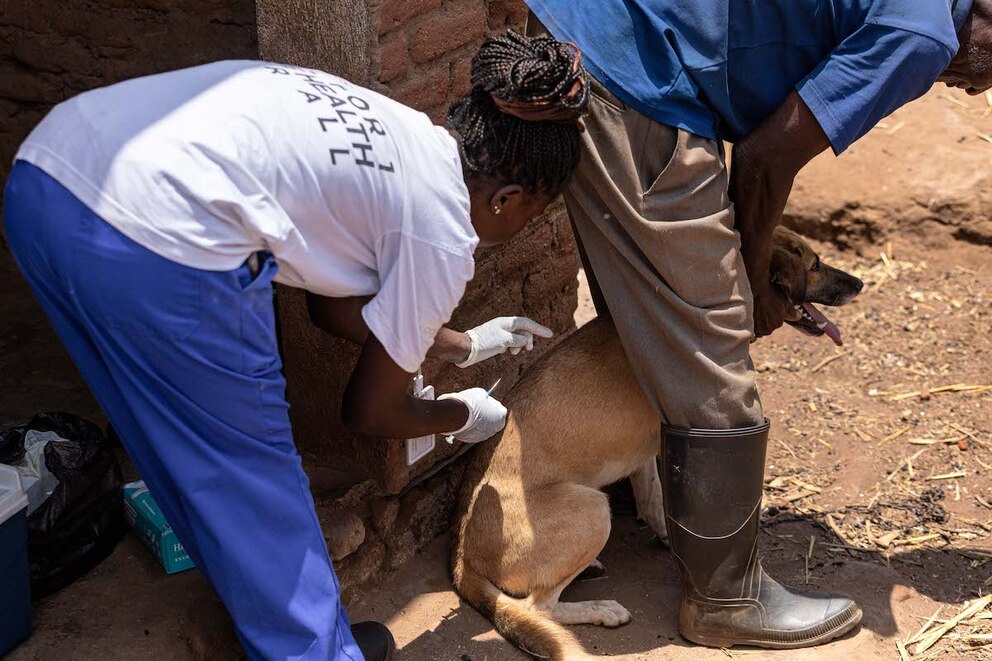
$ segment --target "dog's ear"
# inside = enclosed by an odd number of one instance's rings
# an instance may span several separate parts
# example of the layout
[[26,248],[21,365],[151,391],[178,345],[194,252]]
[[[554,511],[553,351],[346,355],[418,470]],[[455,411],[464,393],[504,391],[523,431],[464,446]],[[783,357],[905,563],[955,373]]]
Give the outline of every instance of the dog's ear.
[[778,247],[774,247],[770,263],[770,279],[773,284],[779,287],[793,305],[799,305],[805,302],[807,286],[807,270],[801,257],[788,250]]

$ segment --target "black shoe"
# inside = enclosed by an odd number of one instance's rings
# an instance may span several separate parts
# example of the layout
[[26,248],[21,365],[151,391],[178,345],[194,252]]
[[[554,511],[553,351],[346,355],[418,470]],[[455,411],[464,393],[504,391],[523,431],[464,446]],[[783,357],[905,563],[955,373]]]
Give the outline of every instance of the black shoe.
[[369,621],[354,624],[350,627],[352,634],[366,661],[391,661],[395,655],[396,645],[393,637],[388,628],[379,622]]
[[769,425],[747,429],[719,431],[663,428],[664,464],[662,479],[671,551],[681,574],[684,591],[680,612],[680,633],[691,642],[714,647],[746,645],[779,649],[795,649],[824,643],[851,631],[861,621],[862,611],[852,599],[843,595],[794,593],[765,574],[756,553],[766,447]]

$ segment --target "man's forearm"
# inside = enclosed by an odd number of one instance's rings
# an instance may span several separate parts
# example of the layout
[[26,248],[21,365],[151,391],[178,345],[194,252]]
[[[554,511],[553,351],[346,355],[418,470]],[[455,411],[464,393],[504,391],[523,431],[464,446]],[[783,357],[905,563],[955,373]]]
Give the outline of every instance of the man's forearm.
[[790,195],[796,174],[817,154],[829,147],[829,143],[818,123],[797,93],[793,91],[776,112],[734,147],[730,180],[730,194],[735,206],[737,228],[741,235],[743,255],[751,284],[762,284],[767,282],[771,248],[770,241],[773,232],[780,220]]
[[730,181],[730,194],[735,206],[735,222],[741,238],[742,254],[749,279],[753,286],[768,284],[772,235],[782,216],[792,190],[795,174],[790,168],[760,160],[735,148]]

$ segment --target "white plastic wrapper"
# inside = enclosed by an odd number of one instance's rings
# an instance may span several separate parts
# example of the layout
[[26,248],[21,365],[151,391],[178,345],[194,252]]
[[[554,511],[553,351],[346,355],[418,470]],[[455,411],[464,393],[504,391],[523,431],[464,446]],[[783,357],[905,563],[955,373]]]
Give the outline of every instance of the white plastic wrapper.
[[50,431],[42,432],[30,429],[25,435],[24,445],[25,455],[20,462],[14,465],[21,477],[22,487],[28,498],[27,516],[29,516],[50,496],[58,484],[58,479],[46,468],[44,450],[49,442],[63,442],[67,440]]

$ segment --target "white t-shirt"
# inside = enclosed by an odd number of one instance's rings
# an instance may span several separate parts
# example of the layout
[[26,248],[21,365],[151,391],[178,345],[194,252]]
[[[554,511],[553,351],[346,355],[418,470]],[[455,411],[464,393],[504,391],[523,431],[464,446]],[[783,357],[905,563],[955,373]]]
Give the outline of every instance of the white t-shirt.
[[85,93],[56,106],[26,140],[15,157],[41,167],[111,225],[141,245],[169,259],[194,268],[217,271],[238,268],[254,251],[271,250],[280,266],[276,281],[331,297],[376,295],[363,311],[364,320],[395,362],[407,372],[416,372],[440,327],[448,321],[474,272],[473,252],[479,241],[470,221],[470,204],[455,140],[425,115],[333,75],[309,69],[254,61],[226,61],[131,80]]

